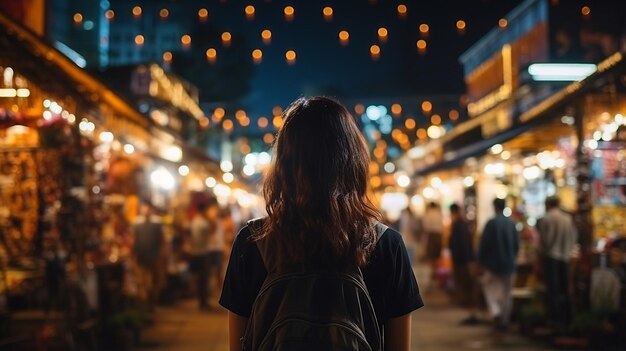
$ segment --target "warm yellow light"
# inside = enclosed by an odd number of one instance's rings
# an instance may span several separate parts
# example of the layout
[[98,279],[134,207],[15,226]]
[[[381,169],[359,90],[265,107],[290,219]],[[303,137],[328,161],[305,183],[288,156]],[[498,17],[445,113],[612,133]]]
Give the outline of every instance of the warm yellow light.
[[397,7],[397,11],[400,16],[402,17],[406,15],[407,13],[407,6],[403,4],[399,4]]
[[429,128],[428,126],[427,133],[428,137],[432,139],[437,139],[444,135],[444,133],[441,127],[433,125],[432,124]]
[[288,50],[285,54],[286,59],[289,64],[294,64],[296,59],[296,52],[293,50]]
[[234,125],[233,121],[228,119],[226,120],[224,120],[224,122],[222,124],[223,129],[226,131],[231,131],[233,129]]
[[185,46],[187,46],[191,44],[191,36],[187,34],[186,34],[181,37],[181,43]]
[[465,29],[466,27],[466,22],[463,20],[458,20],[456,23],[456,25],[457,29],[461,31]]
[[587,16],[590,15],[591,11],[590,7],[586,6],[584,6],[583,8],[582,6],[581,12],[583,16]]
[[386,155],[386,150],[382,148],[375,148],[373,152],[374,156],[378,159],[384,159]]
[[274,116],[278,116],[282,115],[283,111],[281,107],[279,106],[275,106],[272,108],[272,112]]
[[105,17],[109,20],[113,20],[115,16],[115,14],[113,10],[107,10],[105,13]]
[[284,11],[285,19],[289,21],[291,21],[293,18],[295,11],[295,10],[293,6],[286,6],[285,8],[284,6]]
[[[11,88],[0,88],[0,97],[7,98],[17,97],[17,89]],[[46,111],[45,113],[44,111],[44,118],[48,119],[51,118],[51,114],[50,111]],[[48,116],[46,118],[46,112]]]
[[385,41],[387,38],[388,34],[388,30],[384,27],[380,27],[377,32],[378,36],[380,41]]
[[507,27],[508,25],[508,21],[506,19],[502,18],[498,20],[498,26],[503,29]]
[[259,49],[255,49],[252,51],[252,55],[253,59],[256,63],[260,63],[262,59],[263,54],[261,50]]
[[247,116],[238,120],[240,125],[243,127],[247,127],[250,123],[250,120]]
[[162,57],[164,62],[166,63],[170,63],[172,60],[173,56],[171,52],[167,51],[163,53]]
[[245,7],[245,11],[246,17],[250,20],[254,19],[255,12],[255,8],[253,5],[249,5]]
[[380,170],[380,166],[375,162],[370,162],[369,167],[369,173],[373,175],[374,174],[378,174]]
[[267,144],[271,144],[274,140],[274,135],[270,133],[265,133],[263,137],[263,141]]
[[365,106],[362,104],[359,104],[355,105],[354,109],[357,115],[362,115],[365,111]]
[[169,14],[169,10],[165,8],[164,8],[160,10],[159,14],[161,18],[161,19],[165,19],[168,18]]
[[431,122],[433,125],[437,125],[441,124],[441,119],[440,115],[436,114],[435,114],[431,116]]
[[83,15],[79,13],[75,13],[73,16],[73,21],[76,23],[81,23],[83,20]]
[[426,34],[429,33],[429,25],[424,23],[419,26],[419,30],[422,34]]
[[142,8],[139,6],[135,6],[134,8],[133,6],[132,12],[134,16],[141,16],[142,12]]
[[232,38],[232,36],[230,32],[223,32],[221,36],[222,44],[225,46],[229,46]]
[[249,144],[245,143],[242,143],[240,146],[240,151],[242,155],[246,155],[250,153],[251,152],[251,148]]
[[422,102],[421,107],[424,112],[430,112],[432,109],[432,103],[430,101],[426,100]]
[[264,117],[260,117],[257,122],[259,128],[267,128],[267,127],[269,123],[268,119]]
[[199,124],[202,128],[206,128],[209,127],[210,122],[208,118],[205,116],[204,116],[199,120]]
[[414,129],[416,127],[416,123],[414,119],[410,118],[405,120],[405,127],[408,129]]
[[323,8],[323,13],[325,20],[329,21],[332,20],[333,12],[333,11],[332,7],[328,6],[327,6]]
[[427,131],[423,128],[421,128],[417,130],[416,135],[420,140],[423,140],[427,138]]
[[243,110],[237,110],[235,114],[235,118],[238,120],[245,118],[247,115],[245,111]]
[[261,32],[261,36],[264,43],[267,44],[271,43],[272,33],[270,30],[266,29]]
[[141,46],[144,44],[145,40],[145,39],[143,35],[136,35],[134,40],[136,45]]
[[427,44],[426,40],[421,39],[417,41],[416,45],[419,50],[422,50],[426,49],[427,45]]
[[379,55],[380,53],[380,47],[377,45],[372,45],[370,48],[370,53],[375,56]]
[[225,112],[224,108],[220,107],[216,107],[218,108],[215,108],[213,113],[214,117],[216,117],[220,121],[223,116],[224,118]]
[[396,103],[391,105],[391,110],[392,114],[397,115],[401,114],[402,110],[402,106],[399,104]]
[[342,45],[346,45],[348,42],[349,36],[349,32],[345,30],[341,30],[338,35],[340,40],[340,42]]
[[459,112],[456,110],[450,110],[449,113],[449,117],[451,121],[455,121],[459,119]]
[[382,183],[382,181],[380,177],[378,176],[374,176],[370,178],[370,183],[371,187],[376,188],[380,187]]
[[272,121],[273,126],[277,129],[280,129],[283,125],[283,120],[281,116],[275,116]]
[[217,52],[215,48],[208,48],[205,53],[206,56],[210,63],[211,62],[215,62],[217,56]]
[[402,135],[402,131],[401,131],[398,129],[393,129],[391,134],[393,139],[397,139]]
[[200,8],[198,12],[198,17],[202,20],[206,20],[209,14],[207,9],[205,8]]

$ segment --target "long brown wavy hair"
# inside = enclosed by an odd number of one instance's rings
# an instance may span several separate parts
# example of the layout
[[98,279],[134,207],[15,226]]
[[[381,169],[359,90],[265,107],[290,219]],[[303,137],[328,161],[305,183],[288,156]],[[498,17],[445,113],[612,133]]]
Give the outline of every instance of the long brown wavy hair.
[[268,216],[260,230],[253,234],[254,241],[268,237],[277,247],[277,261],[279,269],[291,264],[304,263],[312,260],[345,264],[355,263],[361,267],[365,264],[376,243],[376,235],[373,224],[381,218],[380,213],[367,196],[368,171],[370,158],[366,144],[353,117],[345,107],[335,100],[325,97],[317,96],[297,99],[283,113],[284,123],[278,134],[273,147],[273,162],[266,175],[263,190]]

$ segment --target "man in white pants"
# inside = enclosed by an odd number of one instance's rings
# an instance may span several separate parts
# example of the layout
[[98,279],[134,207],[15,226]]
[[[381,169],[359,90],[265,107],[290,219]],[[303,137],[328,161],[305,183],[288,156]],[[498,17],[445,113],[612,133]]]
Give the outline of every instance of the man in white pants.
[[478,261],[483,271],[482,281],[485,300],[496,329],[501,331],[506,329],[508,325],[512,308],[512,299],[511,294],[516,266],[516,259],[519,248],[519,235],[514,222],[502,214],[505,207],[505,200],[497,198],[493,201],[495,216],[487,222],[480,240],[478,252]]

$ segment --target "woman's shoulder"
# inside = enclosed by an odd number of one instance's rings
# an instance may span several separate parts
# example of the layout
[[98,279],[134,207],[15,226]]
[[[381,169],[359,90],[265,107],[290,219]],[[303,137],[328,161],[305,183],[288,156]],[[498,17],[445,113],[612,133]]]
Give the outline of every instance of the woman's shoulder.
[[252,234],[249,224],[244,224],[241,228],[237,234],[235,238],[235,243],[242,244],[252,242],[251,238]]
[[383,251],[394,250],[403,242],[401,233],[395,229],[391,227],[387,226],[387,227],[379,238],[376,246],[374,251]]
[[384,231],[379,240],[384,240],[382,239],[391,240],[396,240],[400,238],[401,238],[401,233],[397,230],[388,225],[381,223],[384,227],[386,227]]
[[237,234],[235,238],[235,244],[242,245],[254,245],[255,243],[252,238],[253,232],[260,230],[266,217],[258,217],[260,218],[255,218],[247,221],[241,228]]

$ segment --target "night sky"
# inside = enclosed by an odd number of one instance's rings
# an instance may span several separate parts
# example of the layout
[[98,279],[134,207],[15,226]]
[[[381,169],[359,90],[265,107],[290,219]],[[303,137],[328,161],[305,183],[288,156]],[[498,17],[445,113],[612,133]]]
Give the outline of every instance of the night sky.
[[[459,55],[491,29],[497,27],[499,19],[521,2],[508,0],[418,1],[353,0],[349,1],[286,1],[270,0],[245,2],[228,0],[208,3],[209,17],[207,23],[218,31],[231,31],[234,40],[242,40],[248,56],[252,49],[263,49],[262,63],[253,65],[248,93],[238,101],[251,117],[271,116],[272,106],[285,106],[299,95],[324,94],[354,100],[362,99],[416,96],[436,94],[460,94],[464,92],[462,71],[458,59]],[[350,32],[349,45],[341,46],[337,35],[342,29]],[[284,19],[283,9],[287,4],[296,8],[292,22]],[[273,35],[271,45],[264,44],[260,35],[262,29],[270,29]],[[380,59],[374,61],[370,56],[369,49],[374,43],[381,47]],[[285,52],[291,49],[297,52],[296,64],[288,65],[285,59]],[[377,33],[378,27],[384,27],[389,31],[387,43],[380,43]],[[325,20],[322,12],[323,6],[332,6],[334,13],[331,22]],[[421,55],[415,46],[418,39],[427,40],[427,51]],[[243,9],[250,4],[256,8],[254,19],[248,20]],[[404,18],[398,17],[397,4],[406,4],[407,12]],[[455,24],[461,18],[467,25],[463,34],[459,33]],[[420,35],[419,26],[424,22],[430,27],[428,36]],[[195,2],[201,7],[205,2]],[[218,61],[221,58],[218,46]],[[194,11],[191,16],[198,18]]]

